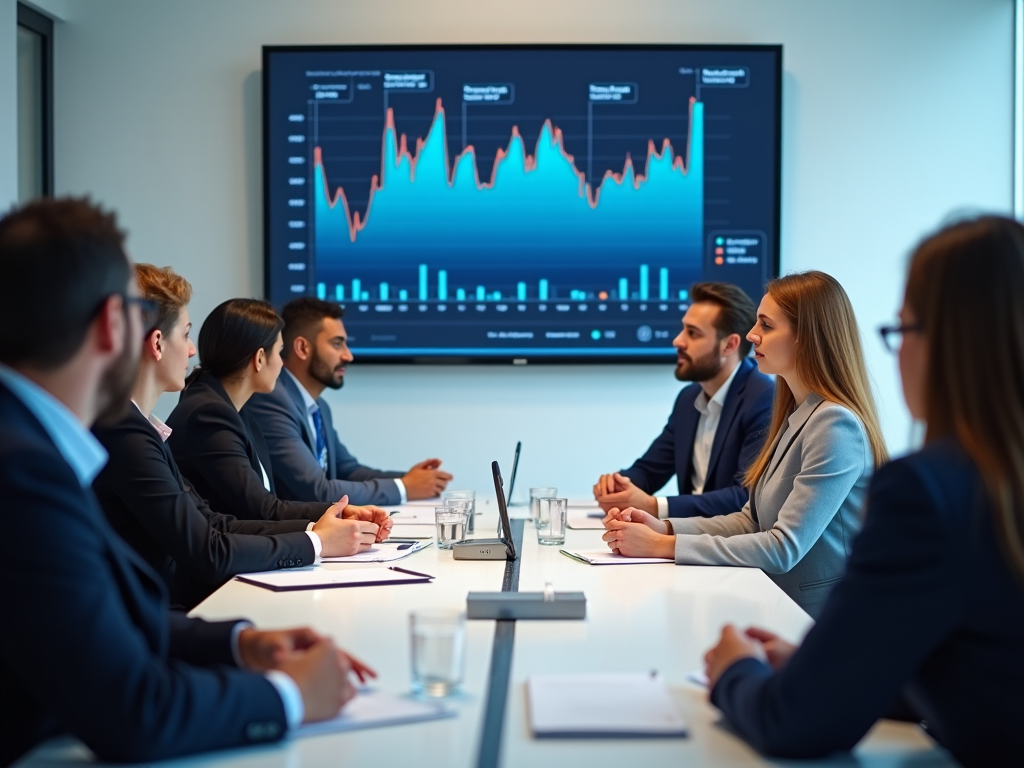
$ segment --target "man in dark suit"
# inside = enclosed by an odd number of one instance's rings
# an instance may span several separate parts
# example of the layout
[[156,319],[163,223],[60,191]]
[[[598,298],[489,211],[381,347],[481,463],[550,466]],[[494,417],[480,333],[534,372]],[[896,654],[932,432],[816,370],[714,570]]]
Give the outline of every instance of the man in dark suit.
[[[15,211],[0,220],[0,485],[3,489],[4,536],[0,540],[0,577],[4,585],[3,612],[9,624],[0,635],[0,765],[8,765],[49,736],[71,732],[104,760],[148,761],[201,751],[276,740],[298,722],[331,717],[354,693],[348,681],[349,661],[327,640],[306,629],[265,634],[237,621],[210,623],[169,612],[166,592],[157,575],[111,531],[89,487],[108,457],[87,427],[122,410],[134,377],[148,307],[139,297],[115,218],[83,200],[42,200]],[[41,521],[61,535],[47,537],[43,549],[25,543],[39,540]]]
[[[769,425],[774,387],[771,379],[757,371],[755,363],[747,358],[751,344],[745,337],[757,321],[754,304],[742,289],[727,283],[697,283],[691,288],[691,304],[683,318],[683,329],[673,342],[677,352],[676,379],[693,383],[680,392],[665,428],[641,458],[621,472],[602,475],[594,489],[595,497],[603,509],[634,507],[662,518],[672,517],[712,516],[740,511],[749,496],[742,484],[742,476],[760,451]],[[666,497],[652,496],[676,475],[679,495]]]
[[409,500],[435,497],[444,489],[453,476],[439,469],[441,460],[431,459],[421,462],[407,472],[378,470],[360,464],[341,442],[334,427],[331,409],[321,395],[325,388],[340,389],[344,383],[345,366],[354,359],[349,349],[340,305],[306,296],[289,302],[283,309],[284,368],[272,393],[253,395],[242,410],[242,414],[255,420],[266,441],[270,453],[276,491],[280,498],[304,501],[334,501],[346,494],[352,504],[399,504]]

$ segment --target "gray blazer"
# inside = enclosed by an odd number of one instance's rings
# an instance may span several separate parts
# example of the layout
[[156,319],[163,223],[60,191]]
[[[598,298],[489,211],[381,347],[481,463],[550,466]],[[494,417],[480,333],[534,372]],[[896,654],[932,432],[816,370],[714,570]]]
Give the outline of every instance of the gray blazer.
[[264,436],[271,455],[276,493],[281,499],[336,502],[342,495],[348,495],[351,504],[398,504],[402,497],[394,478],[401,478],[404,473],[374,469],[360,464],[340,441],[334,428],[331,410],[323,398],[317,398],[326,433],[327,471],[321,468],[315,453],[316,440],[311,433],[302,396],[292,378],[282,370],[273,393],[253,395],[243,408],[243,412],[254,417]]
[[759,567],[807,613],[816,618],[833,584],[843,575],[853,540],[863,524],[862,509],[875,461],[862,422],[848,409],[812,393],[790,416],[786,429],[774,440],[772,460],[742,510],[718,517],[673,519],[671,523],[676,537],[675,563]]

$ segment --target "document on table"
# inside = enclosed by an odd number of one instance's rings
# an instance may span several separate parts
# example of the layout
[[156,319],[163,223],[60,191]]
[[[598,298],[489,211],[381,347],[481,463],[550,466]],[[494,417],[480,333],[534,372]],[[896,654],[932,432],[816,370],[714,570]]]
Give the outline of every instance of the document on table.
[[312,736],[320,734],[411,723],[451,717],[458,713],[455,709],[440,703],[420,701],[370,689],[362,689],[337,717],[324,721],[302,725],[293,732],[294,737]]
[[674,563],[674,559],[645,557],[628,557],[617,554],[609,550],[585,551],[574,552],[562,549],[561,553],[577,561],[592,565],[624,565],[647,564]]
[[603,517],[597,517],[573,515],[568,515],[566,523],[567,527],[574,530],[599,530],[604,528],[603,521]]
[[351,556],[339,557],[323,557],[321,562],[330,563],[357,563],[388,562],[401,559],[421,550],[430,545],[432,541],[417,541],[413,542],[393,541],[386,541],[372,545],[370,549]]
[[246,574],[237,576],[237,580],[275,591],[286,591],[412,583],[426,583],[433,579],[433,576],[403,569],[396,566],[354,569],[326,569],[321,566],[308,567]]
[[569,498],[567,501],[567,508],[581,508],[592,509],[596,512],[601,510],[596,500],[592,498]]
[[536,738],[635,737],[685,737],[688,731],[686,724],[662,679],[656,675],[640,673],[613,673],[581,675],[533,675],[527,679],[527,697],[531,730]]
[[394,525],[435,525],[435,514],[433,506],[419,506],[409,504],[387,509]]

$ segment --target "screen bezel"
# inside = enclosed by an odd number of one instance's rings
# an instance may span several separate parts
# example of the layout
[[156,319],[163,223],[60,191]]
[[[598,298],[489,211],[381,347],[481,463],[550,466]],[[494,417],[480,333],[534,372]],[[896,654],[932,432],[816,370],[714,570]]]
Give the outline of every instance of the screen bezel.
[[517,556],[515,545],[512,534],[510,520],[505,499],[504,487],[498,461],[492,461],[491,466],[499,514],[499,518],[503,534],[501,538],[506,547],[507,559],[515,560]]
[[[269,127],[269,80],[270,56],[280,53],[381,52],[394,51],[486,51],[509,50],[532,51],[644,51],[657,50],[680,51],[749,51],[775,54],[775,174],[774,237],[770,240],[772,255],[769,265],[769,279],[780,274],[780,254],[782,142],[782,66],[783,45],[779,44],[565,44],[517,44],[311,45],[268,45],[262,47],[262,149],[264,297],[270,297],[270,191],[268,181],[268,170],[270,166]],[[548,354],[532,356],[497,351],[493,354],[465,355],[362,355],[359,359],[360,364],[466,365],[473,364],[525,365],[666,364],[674,360],[674,353],[667,347],[663,353],[655,355],[570,355]]]

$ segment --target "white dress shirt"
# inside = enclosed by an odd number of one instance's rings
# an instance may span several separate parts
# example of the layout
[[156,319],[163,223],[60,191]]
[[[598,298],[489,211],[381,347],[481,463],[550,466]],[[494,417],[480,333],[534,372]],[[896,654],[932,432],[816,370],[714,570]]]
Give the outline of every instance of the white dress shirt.
[[[693,471],[691,477],[693,489],[692,494],[701,494],[706,482],[712,448],[726,398],[739,366],[738,365],[710,399],[702,389],[693,405],[700,414],[695,435],[692,456]],[[668,497],[657,497],[658,515],[659,519],[666,519],[669,515]]]
[[[313,411],[320,408],[316,401],[297,378],[287,368],[283,368],[282,374],[286,374],[291,377],[302,397],[305,408],[308,426],[315,443],[317,431],[313,417]],[[400,493],[400,503],[407,503],[407,493],[403,482],[398,478],[393,478]]]

